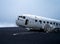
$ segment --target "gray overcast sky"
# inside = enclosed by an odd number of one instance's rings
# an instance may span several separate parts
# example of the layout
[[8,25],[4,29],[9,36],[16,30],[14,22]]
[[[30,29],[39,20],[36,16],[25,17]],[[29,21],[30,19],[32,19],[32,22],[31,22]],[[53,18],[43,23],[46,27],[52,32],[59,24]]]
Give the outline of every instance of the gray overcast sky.
[[60,19],[60,0],[0,0],[0,22],[1,26],[3,24],[15,24],[15,21],[18,15],[25,14],[29,14],[38,15],[42,16],[56,19]]

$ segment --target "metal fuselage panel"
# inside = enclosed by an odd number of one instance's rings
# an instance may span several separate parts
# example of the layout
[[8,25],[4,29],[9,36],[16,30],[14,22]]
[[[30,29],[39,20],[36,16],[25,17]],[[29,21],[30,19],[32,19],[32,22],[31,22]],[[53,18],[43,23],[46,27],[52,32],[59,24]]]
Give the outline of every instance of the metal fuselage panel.
[[[41,26],[39,22],[35,22],[35,19],[27,17],[26,18],[26,19],[19,18],[19,20],[16,20],[16,23],[19,27],[19,25],[22,26],[29,28],[35,28],[40,29]],[[28,20],[27,22],[25,21]],[[26,23],[27,23],[27,24],[26,25]]]
[[[19,25],[22,26],[29,28],[40,29],[40,28],[44,28],[44,27],[46,23],[44,25],[43,21],[41,24],[39,21],[39,20],[46,21],[53,22],[53,21],[42,19],[43,18],[38,19],[34,17],[34,18],[28,16],[24,16],[27,17],[25,19],[21,18],[19,18],[19,21],[17,18],[16,23],[19,27]],[[57,27],[60,28],[60,26],[53,25],[56,29]],[[37,20],[37,22],[34,21]],[[50,25],[50,24],[49,23],[49,25]]]

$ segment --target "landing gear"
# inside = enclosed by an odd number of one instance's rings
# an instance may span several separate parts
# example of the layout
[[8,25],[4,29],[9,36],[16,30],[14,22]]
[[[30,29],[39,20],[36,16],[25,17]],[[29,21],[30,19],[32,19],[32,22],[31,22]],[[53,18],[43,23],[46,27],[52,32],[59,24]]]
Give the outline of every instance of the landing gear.
[[44,30],[46,33],[54,31],[53,30],[53,28],[48,24],[47,23],[44,27]]

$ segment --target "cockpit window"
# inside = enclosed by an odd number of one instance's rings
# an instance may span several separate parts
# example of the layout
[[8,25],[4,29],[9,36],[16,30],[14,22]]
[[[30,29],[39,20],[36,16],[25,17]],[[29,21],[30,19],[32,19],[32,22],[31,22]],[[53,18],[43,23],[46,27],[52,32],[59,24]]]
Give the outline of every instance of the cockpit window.
[[19,18],[21,18],[25,19],[25,16],[19,16]]
[[22,17],[25,19],[25,16]]
[[21,18],[22,18],[22,16],[18,16]]

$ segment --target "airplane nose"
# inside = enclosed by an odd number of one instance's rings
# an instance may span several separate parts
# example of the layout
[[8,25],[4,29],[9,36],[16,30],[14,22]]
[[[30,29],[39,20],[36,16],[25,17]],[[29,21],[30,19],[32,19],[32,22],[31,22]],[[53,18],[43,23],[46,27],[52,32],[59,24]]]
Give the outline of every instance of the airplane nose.
[[16,19],[16,24],[17,26],[21,25],[21,21],[17,20]]
[[20,25],[18,23],[18,20],[16,20],[16,25]]
[[18,26],[22,25],[22,27],[25,23],[25,20],[21,18],[19,18],[19,21],[17,18],[16,23]]

